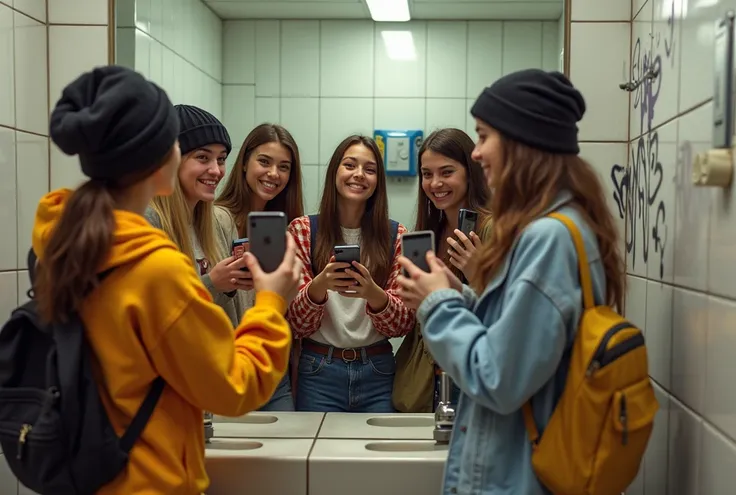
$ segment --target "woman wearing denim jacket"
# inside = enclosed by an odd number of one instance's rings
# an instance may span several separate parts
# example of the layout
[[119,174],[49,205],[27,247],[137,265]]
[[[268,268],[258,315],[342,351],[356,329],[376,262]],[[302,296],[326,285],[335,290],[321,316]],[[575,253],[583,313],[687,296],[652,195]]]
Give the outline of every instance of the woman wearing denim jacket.
[[521,406],[531,399],[537,426],[542,433],[562,392],[569,363],[569,354],[583,309],[575,246],[564,223],[544,216],[556,210],[570,217],[582,232],[591,270],[596,302],[621,308],[624,292],[624,267],[613,217],[608,209],[602,184],[593,168],[578,156],[577,125],[585,111],[584,99],[563,74],[532,69],[509,74],[484,90],[470,110],[477,123],[478,141],[472,157],[481,163],[493,193],[491,201],[494,223],[491,240],[478,251],[478,269],[471,280],[471,287],[465,286],[431,253],[427,253],[432,272],[424,273],[405,258],[400,259],[410,278],[401,277],[402,296],[409,307],[416,307],[426,344],[437,362],[462,389],[444,477],[443,495],[538,495],[551,493],[538,481],[531,463],[531,448],[522,417]]

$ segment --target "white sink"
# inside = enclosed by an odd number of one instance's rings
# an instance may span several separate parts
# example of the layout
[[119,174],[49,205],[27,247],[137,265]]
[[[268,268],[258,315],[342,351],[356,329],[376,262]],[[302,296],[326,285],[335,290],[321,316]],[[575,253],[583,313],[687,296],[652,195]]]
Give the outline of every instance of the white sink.
[[314,441],[309,439],[243,438],[213,438],[211,443],[206,445],[206,469],[210,479],[210,487],[206,490],[207,495],[246,495],[254,493],[261,495],[307,495],[307,460]]
[[443,473],[448,451],[448,445],[436,445],[434,441],[422,440],[369,440],[317,439],[309,458],[309,492],[321,495],[344,495],[348,486],[350,495],[403,495],[410,494],[433,495],[441,492]]
[[300,412],[253,412],[243,416],[232,418],[220,416],[213,417],[214,438],[221,437],[246,438],[295,438],[312,439],[316,437],[324,417],[324,413]]
[[433,439],[434,421],[434,415],[430,413],[406,413],[402,414],[376,413],[327,413],[319,432],[318,439],[384,439],[407,440],[429,440]]

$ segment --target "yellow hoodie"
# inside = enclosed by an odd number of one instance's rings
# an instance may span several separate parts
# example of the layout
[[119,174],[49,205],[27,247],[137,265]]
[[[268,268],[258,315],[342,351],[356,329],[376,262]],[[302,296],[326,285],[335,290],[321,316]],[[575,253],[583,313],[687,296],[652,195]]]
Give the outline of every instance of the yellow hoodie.
[[[128,466],[101,494],[151,495],[156,494],[201,494],[209,484],[204,464],[203,409],[217,414],[235,416],[257,409],[268,401],[287,369],[292,334],[284,317],[286,302],[276,293],[261,292],[256,295],[255,306],[246,312],[234,333],[229,319],[200,281],[189,259],[180,253],[164,232],[151,226],[144,217],[127,211],[116,210],[114,239],[108,260],[100,269],[116,268],[87,299],[80,310],[87,337],[99,364],[99,387],[106,410],[118,435],[124,432],[156,377],[161,375],[168,384],[148,424],[131,452]],[[70,190],[58,190],[45,196],[39,203],[33,234],[33,247],[42,264],[46,244],[52,229],[59,219]]]

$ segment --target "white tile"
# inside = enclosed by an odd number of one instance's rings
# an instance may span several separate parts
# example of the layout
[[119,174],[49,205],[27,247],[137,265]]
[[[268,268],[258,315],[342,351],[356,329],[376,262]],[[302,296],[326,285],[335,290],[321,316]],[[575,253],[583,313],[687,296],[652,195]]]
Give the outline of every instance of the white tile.
[[312,165],[302,165],[301,171],[302,173],[302,190],[303,190],[305,214],[317,214],[319,210],[319,206],[323,192],[324,173],[327,167],[326,166]]
[[736,368],[733,363],[736,352],[736,334],[733,323],[736,319],[736,302],[726,300],[711,296],[708,305],[708,324],[706,349],[705,378],[705,396],[704,415],[706,419],[731,438],[736,438],[736,395],[730,392],[736,379]]
[[238,149],[238,143],[242,143],[245,138],[256,125],[255,117],[256,113],[255,94],[255,90],[254,86],[233,85],[225,85],[223,88],[223,123],[228,130],[234,148]]
[[559,71],[559,64],[561,56],[562,43],[559,38],[560,33],[559,22],[542,22],[542,68],[547,71]]
[[677,115],[680,83],[680,55],[681,47],[679,14],[682,0],[653,0],[653,29],[654,37],[652,41],[653,62],[660,67],[660,73],[658,77],[652,84],[650,100],[650,109],[653,113],[652,127],[656,127]]
[[93,26],[49,26],[49,98],[52,110],[64,87],[75,79],[82,73],[91,70],[95,67],[108,64],[107,41],[107,27]]
[[708,319],[709,303],[706,295],[681,289],[675,287],[671,321],[672,325],[672,348],[671,393],[685,405],[699,414],[703,413],[705,393],[706,339],[709,324]]
[[674,253],[674,280],[675,284],[703,291],[707,290],[709,243],[709,219],[713,194],[709,188],[693,187],[692,182],[692,166],[696,155],[711,148],[712,130],[711,125],[713,106],[709,103],[678,118],[678,156],[675,180],[676,195],[675,228],[673,243]]
[[[11,313],[17,306],[18,297],[17,296],[17,271],[10,271],[8,272],[0,272],[0,320],[4,322],[8,319]],[[0,459],[0,480],[4,480],[13,479],[9,476],[10,472],[7,470],[7,464],[4,459]]]
[[466,99],[466,124],[465,131],[475,142],[478,137],[476,130],[476,122],[470,111],[476,100],[475,98],[471,99]]
[[632,0],[631,4],[632,8],[632,18],[635,18],[641,10],[645,5],[649,5],[651,8],[651,1],[649,0]]
[[148,31],[152,38],[161,41],[163,38],[163,25],[164,17],[163,8],[164,0],[151,0],[150,11],[150,29]]
[[263,123],[268,123],[277,124],[281,122],[280,113],[280,98],[260,97],[255,97],[255,119],[254,124],[257,125]]
[[631,1],[592,0],[578,1],[573,0],[571,6],[571,13],[570,17],[572,22],[581,21],[619,21],[628,22],[632,18],[631,13]]
[[394,129],[398,130],[413,129],[423,129],[426,121],[426,112],[425,99],[415,98],[375,98],[375,116],[374,125],[376,129]]
[[426,101],[426,124],[423,128],[425,131],[425,136],[434,131],[443,128],[452,127],[464,130],[468,115],[466,99],[462,98],[444,98],[440,99],[428,98]]
[[319,163],[319,98],[281,98],[281,125],[288,129],[293,136],[299,147],[301,162],[311,164]]
[[[642,81],[644,77],[649,71],[652,59],[653,5],[654,1],[650,0],[639,12],[637,16],[631,24],[631,55],[624,66],[628,69],[619,75],[613,67],[610,77],[620,77],[623,81],[635,82]],[[657,90],[658,78],[653,84],[641,83],[630,95],[630,139],[632,140],[646,132],[651,128],[650,122],[653,117],[653,92]],[[622,90],[618,92],[625,94]]]
[[320,164],[327,164],[337,145],[345,138],[354,133],[372,136],[374,128],[373,123],[373,100],[364,98],[320,98]]
[[319,21],[281,21],[281,63],[280,76],[282,97],[319,97],[319,71],[320,45],[319,38],[320,34]]
[[733,493],[733,489],[736,484],[736,446],[733,439],[729,439],[709,425],[704,423],[702,450],[702,454],[700,458],[700,477],[701,485],[695,493],[700,494],[716,495]]
[[627,289],[625,307],[625,315],[627,320],[646,332],[647,291],[646,280],[635,276],[627,275]]
[[223,84],[255,84],[256,36],[255,21],[227,21],[223,23]]
[[462,98],[466,97],[467,81],[467,49],[468,41],[467,22],[432,21],[427,24],[427,53],[431,56],[427,56],[427,97],[446,98]]
[[[136,27],[149,35],[151,31],[152,11],[152,0],[135,0],[135,10],[134,21]],[[120,9],[120,1],[115,5],[118,10]]]
[[47,0],[11,0],[10,2],[15,9],[41,22],[46,23],[46,6]]
[[15,125],[14,78],[14,37],[13,28],[14,18],[13,11],[7,6],[0,4],[0,67],[4,68],[0,73],[0,125],[12,127]]
[[162,45],[162,51],[161,68],[162,72],[161,81],[161,86],[168,94],[173,103],[176,104],[180,103],[176,85],[176,79],[175,75],[176,71],[176,60],[178,57],[174,52],[164,45]]
[[[675,185],[678,153],[677,146],[677,121],[672,121],[650,133],[646,145],[647,153],[638,158],[639,169],[637,174],[632,167],[632,184],[638,184],[638,189],[635,194],[645,193],[650,205],[647,218],[642,217],[636,224],[641,226],[642,238],[647,237],[639,251],[643,255],[648,251],[643,259],[647,266],[647,278],[673,283],[674,276],[674,242],[673,244],[676,205],[676,189]],[[636,165],[636,159],[630,166]]]
[[669,413],[669,397],[663,389],[654,384],[655,394],[660,406],[654,421],[654,428],[650,437],[643,463],[644,473],[644,494],[667,494],[668,431]]
[[736,298],[736,252],[733,248],[736,244],[736,204],[733,199],[736,192],[736,181],[732,181],[731,186],[727,188],[708,188],[712,196],[711,201],[709,228],[708,253],[708,291],[715,294],[731,298]]
[[176,30],[179,25],[177,21],[181,7],[177,0],[161,0],[162,6],[162,24],[161,37],[157,39],[171,50],[176,50],[177,46],[178,38]]
[[15,13],[15,86],[16,128],[42,134],[48,134],[47,61],[47,31],[46,26],[21,14]]
[[[139,72],[147,78],[152,79],[152,74],[151,47],[152,43],[159,43],[149,37],[151,36],[136,28],[134,41],[135,43],[135,70]],[[118,41],[118,48],[119,46],[119,39]]]
[[[684,111],[708,99],[712,98],[714,86],[713,75],[714,53],[714,27],[716,18],[722,15],[726,7],[723,1],[705,2],[701,0],[680,0],[682,4],[680,21],[681,29],[679,46],[675,45],[675,50],[681,50],[681,71],[679,93],[679,111]],[[726,4],[732,9],[736,5],[733,1],[729,0]]]
[[320,56],[320,97],[372,97],[374,93],[374,25],[373,21],[355,20],[343,20],[339,21],[321,21]]
[[485,87],[489,86],[503,75],[502,65],[503,57],[503,37],[504,23],[489,21],[474,21],[468,23],[468,50],[467,83],[466,97],[475,100]]
[[[3,457],[0,453],[0,486],[1,486],[8,490],[7,495],[16,495],[18,488],[18,481],[15,477],[10,469],[7,461]],[[0,317],[5,318],[7,313],[0,313]],[[0,296],[1,300],[5,296]],[[9,316],[8,312],[7,316]]]
[[0,127],[0,176],[4,177],[0,184],[0,230],[3,234],[3,241],[0,245],[0,270],[17,269],[17,210],[16,201],[17,197],[16,190],[16,156],[15,131]]
[[139,31],[133,27],[120,27],[116,29],[115,36],[115,63],[134,70],[136,66],[136,51],[138,47],[136,41],[136,35]]
[[504,75],[520,70],[531,68],[542,68],[542,22],[504,22],[503,33],[503,48],[502,71]]
[[[583,141],[624,141],[628,139],[626,125],[628,114],[628,93],[619,89],[618,84],[625,76],[623,68],[628,59],[628,42],[630,34],[630,23],[572,23],[571,28],[570,79],[585,97],[587,109],[583,119],[579,124],[579,139]],[[602,65],[601,60],[607,61]]]
[[[27,270],[23,270],[18,272],[18,305],[24,304],[29,300],[28,296],[28,292],[31,286],[29,275]],[[24,260],[23,266],[26,266],[26,261]]]
[[152,81],[163,88],[163,52],[166,48],[153,38],[152,38],[149,46],[150,50],[150,72],[149,79]]
[[701,417],[693,413],[681,403],[672,397],[670,403],[669,432],[668,495],[690,495],[699,493],[699,460],[701,456],[702,439],[703,431]]
[[50,0],[48,3],[48,16],[49,24],[73,24],[96,25],[108,25],[108,2],[97,0],[72,0],[58,1]]
[[137,8],[136,4],[136,0],[117,0],[115,6],[115,23],[117,29],[124,28],[136,28],[136,12]]
[[650,376],[666,389],[670,388],[671,369],[672,359],[671,352],[673,320],[673,286],[648,280],[646,302],[647,306],[645,331],[648,356],[649,372]]
[[42,196],[49,191],[49,169],[48,138],[22,132],[16,132],[17,211],[17,230],[18,234],[17,247],[17,253],[18,267],[26,267],[26,254],[31,246],[32,230],[38,203]]
[[51,190],[62,188],[69,188],[73,189],[77,187],[87,179],[82,173],[78,157],[65,155],[55,144],[50,143],[50,165],[49,169]]
[[280,95],[280,56],[281,52],[280,45],[280,25],[279,21],[271,20],[256,21],[256,47],[255,70],[256,97],[266,96],[272,97]]
[[417,195],[419,184],[417,177],[392,177],[387,180],[387,190],[389,198],[389,212],[390,218],[400,223],[409,229],[413,231],[416,221]]
[[[426,46],[427,26],[425,22],[418,21],[405,23],[375,23],[375,97],[424,97],[426,93],[426,75],[427,59]],[[383,32],[409,32],[413,41],[415,57],[407,60],[392,59],[389,54]],[[394,35],[389,35],[389,40]]]

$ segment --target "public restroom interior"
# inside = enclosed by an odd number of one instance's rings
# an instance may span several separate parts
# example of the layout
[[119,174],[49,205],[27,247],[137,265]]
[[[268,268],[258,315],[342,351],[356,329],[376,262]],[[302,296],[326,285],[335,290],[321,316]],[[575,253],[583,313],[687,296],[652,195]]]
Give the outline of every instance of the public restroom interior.
[[[307,213],[316,212],[327,161],[336,144],[350,132],[372,135],[374,129],[421,129],[426,134],[439,127],[457,127],[476,137],[468,109],[482,88],[508,72],[531,67],[564,71],[585,96],[588,109],[580,128],[581,154],[596,167],[606,188],[611,211],[619,221],[629,276],[625,316],[645,330],[652,376],[661,406],[642,470],[627,495],[728,495],[736,485],[736,263],[736,210],[733,187],[698,187],[691,181],[694,157],[712,147],[715,23],[730,10],[736,10],[736,0],[565,0],[430,0],[410,0],[413,20],[401,23],[372,22],[363,0],[0,0],[0,295],[0,322],[27,297],[26,259],[36,202],[49,189],[74,186],[82,179],[73,158],[66,157],[48,140],[48,116],[64,86],[79,74],[98,65],[116,63],[132,67],[163,87],[175,103],[195,104],[213,113],[227,125],[236,149],[253,126],[263,122],[281,123],[291,131],[300,146]],[[413,227],[418,179],[390,178],[389,187],[391,218]],[[31,494],[15,481],[4,462],[0,462],[0,495]],[[641,83],[630,91],[620,88],[627,82]]]

